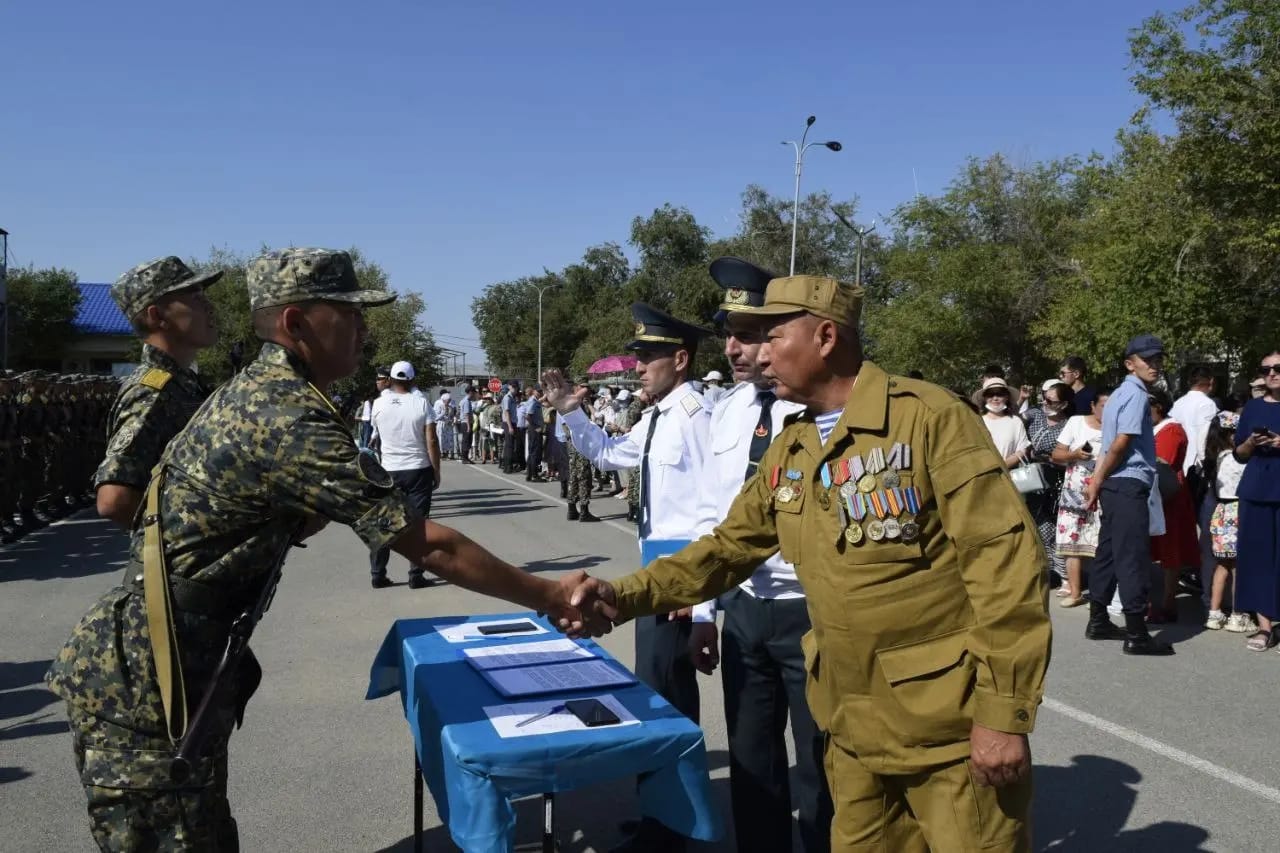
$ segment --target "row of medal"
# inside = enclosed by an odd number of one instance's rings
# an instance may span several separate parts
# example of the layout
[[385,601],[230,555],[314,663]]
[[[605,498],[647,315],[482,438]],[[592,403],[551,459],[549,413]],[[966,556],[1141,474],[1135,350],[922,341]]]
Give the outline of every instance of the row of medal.
[[[857,454],[825,464],[820,470],[822,484],[827,491],[819,492],[818,499],[824,511],[830,508],[829,490],[838,487],[837,509],[846,541],[857,546],[867,538],[873,541],[898,540],[908,544],[918,541],[920,530],[916,518],[920,511],[921,497],[915,486],[902,487],[901,471],[910,470],[912,454],[910,444],[895,443],[886,456],[883,448],[871,448],[865,461]],[[770,482],[776,503],[786,504],[799,498],[803,473],[794,469],[785,471],[786,482],[782,482],[784,474],[780,466],[775,466]]]

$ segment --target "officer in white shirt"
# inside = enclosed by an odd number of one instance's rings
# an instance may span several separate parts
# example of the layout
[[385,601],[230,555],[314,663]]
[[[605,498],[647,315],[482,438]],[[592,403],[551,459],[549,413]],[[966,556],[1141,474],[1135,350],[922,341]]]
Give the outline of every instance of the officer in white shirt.
[[[390,372],[390,386],[373,402],[371,416],[373,437],[372,444],[380,453],[382,466],[388,471],[395,485],[407,494],[424,518],[429,517],[432,493],[440,484],[440,450],[431,406],[426,397],[412,392],[411,384],[415,374],[413,366],[407,361],[399,361],[392,365]],[[391,549],[383,547],[371,555],[371,583],[375,589],[393,585],[385,573]],[[410,588],[422,588],[430,585],[421,566],[411,563],[408,584]]]
[[[688,379],[699,338],[708,332],[643,303],[632,305],[636,338],[626,346],[637,354],[636,373],[642,387],[656,401],[627,433],[611,436],[580,411],[586,388],[575,394],[559,370],[548,371],[544,378],[548,402],[558,411],[576,450],[599,469],[613,471],[640,467],[640,540],[692,540],[714,528],[710,519],[699,524],[698,511],[700,483],[709,451],[710,410]],[[636,676],[696,723],[701,713],[696,673],[689,656],[690,611],[636,619]],[[615,850],[683,850],[684,839],[651,819],[645,819],[634,836]]]
[[[832,809],[822,767],[824,736],[812,719],[805,696],[806,672],[800,638],[811,629],[806,600],[793,566],[775,554],[738,588],[721,597],[718,608],[724,612],[723,651],[717,649],[716,600],[695,607],[690,647],[695,667],[708,675],[721,665],[729,748],[730,786],[735,833],[740,853],[789,853],[792,849],[791,809],[798,810],[802,848],[807,853],[830,851],[829,826]],[[767,283],[778,276],[737,257],[722,257],[711,263],[710,274],[726,292],[715,322],[726,331],[725,353],[737,383],[724,394],[711,417],[712,445],[701,480],[700,521],[714,525],[723,520],[746,480],[755,475],[759,459],[782,428],[785,417],[804,410],[801,404],[777,400],[755,359],[765,337],[757,321],[742,322],[741,310],[763,305]],[[791,783],[784,733],[789,718],[798,753],[794,787]]]
[[1199,572],[1202,585],[1202,597],[1207,607],[1211,597],[1211,582],[1218,560],[1213,554],[1210,521],[1216,502],[1203,479],[1203,465],[1206,442],[1219,409],[1212,397],[1216,380],[1212,370],[1206,365],[1198,365],[1190,369],[1187,379],[1189,390],[1172,405],[1169,416],[1183,427],[1188,437],[1188,450],[1185,457],[1184,468],[1194,500],[1199,497],[1199,504],[1196,508],[1200,531],[1201,561]]

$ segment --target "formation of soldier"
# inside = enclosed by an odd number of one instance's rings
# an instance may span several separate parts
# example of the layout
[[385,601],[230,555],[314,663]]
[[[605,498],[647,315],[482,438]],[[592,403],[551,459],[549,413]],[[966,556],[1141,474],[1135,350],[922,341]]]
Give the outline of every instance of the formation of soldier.
[[107,419],[120,382],[113,376],[62,374],[34,370],[0,377],[0,542],[9,543],[93,502],[93,474],[105,451]]

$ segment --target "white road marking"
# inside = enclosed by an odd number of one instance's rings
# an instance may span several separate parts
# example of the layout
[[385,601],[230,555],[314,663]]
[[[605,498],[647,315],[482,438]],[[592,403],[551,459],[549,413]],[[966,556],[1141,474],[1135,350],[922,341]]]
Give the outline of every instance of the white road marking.
[[1130,729],[1046,696],[1043,701],[1044,707],[1076,721],[1123,740],[1168,759],[1225,782],[1276,804],[1280,804],[1280,790],[1247,777]]
[[[548,495],[530,485],[509,478],[496,471],[487,470],[484,466],[477,464],[466,466],[471,470],[495,478],[507,485],[518,487],[538,496],[554,504],[568,507],[567,501]],[[606,524],[628,535],[634,539],[638,536],[635,524],[624,524],[612,520],[602,519],[602,523]],[[440,496],[447,497],[447,491]]]
[[[1280,790],[1125,727],[1049,697],[1043,699],[1044,707],[1078,722],[1128,742],[1155,754],[1227,783],[1276,804],[1280,804]],[[551,502],[563,505],[568,503],[552,497],[528,485],[512,480],[499,473],[486,470],[478,465],[471,469],[535,494]],[[634,526],[607,520],[605,523],[632,537],[636,535]]]

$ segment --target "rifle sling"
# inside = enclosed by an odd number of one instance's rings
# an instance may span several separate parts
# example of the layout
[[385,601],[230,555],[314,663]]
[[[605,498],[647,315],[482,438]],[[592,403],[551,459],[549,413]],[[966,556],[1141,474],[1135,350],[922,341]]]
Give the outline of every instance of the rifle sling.
[[165,474],[162,468],[152,476],[147,494],[144,514],[143,583],[147,623],[168,736],[173,743],[178,743],[187,732],[188,714],[185,685],[173,614],[173,608],[164,555],[160,517],[159,497]]

